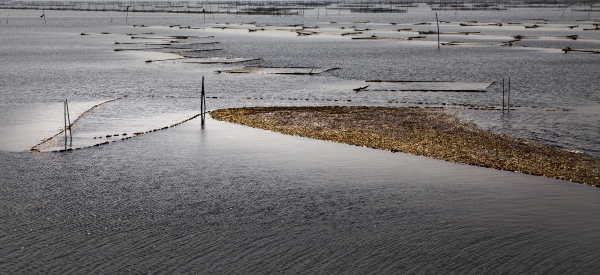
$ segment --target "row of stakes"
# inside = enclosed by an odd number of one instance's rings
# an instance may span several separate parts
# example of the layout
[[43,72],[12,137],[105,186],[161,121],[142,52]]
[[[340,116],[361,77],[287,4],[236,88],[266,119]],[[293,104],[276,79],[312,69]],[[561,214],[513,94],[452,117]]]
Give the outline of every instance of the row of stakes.
[[[123,136],[120,140],[122,141],[127,140],[132,138],[150,133],[159,131],[164,130],[178,126],[184,123],[196,118],[203,114],[196,114],[194,116],[177,123],[167,126],[147,131],[141,132],[135,132],[131,137],[126,133],[120,134],[108,135],[104,136],[107,138]],[[98,147],[96,146],[106,145],[117,141],[119,140],[110,140],[104,142],[95,144],[91,146],[83,147],[70,148],[51,151],[54,152],[62,152],[82,149],[85,148]],[[104,138],[101,136],[99,137],[93,137],[93,139],[99,139]]]
[[[502,110],[500,106],[485,106],[477,105],[466,103],[435,103],[419,101],[398,101],[390,100],[386,103],[397,104],[403,104],[426,105],[440,105],[442,106],[430,107],[423,107],[426,108],[434,108],[455,107],[463,107],[464,109],[481,110]],[[300,101],[310,101],[335,102],[353,102],[349,99],[319,99],[297,98],[275,98],[253,97],[221,97],[213,96],[207,98],[216,99],[234,99],[257,100],[277,100]],[[517,110],[514,108],[531,108],[535,109],[539,107],[533,106],[511,105],[509,110]],[[549,108],[545,111],[569,111],[569,109],[563,108]],[[408,106],[411,107],[419,107],[417,106]],[[509,107],[504,107],[507,109]]]
[[[38,152],[40,151],[37,147],[60,135],[64,133],[68,130],[71,130],[72,126],[84,115],[88,113],[95,108],[99,107],[99,106],[118,100],[122,99],[120,98],[115,98],[95,105],[78,116],[72,123],[70,121],[69,123],[65,128],[58,133],[51,137],[45,139],[31,148],[30,151],[34,152]],[[68,109],[66,109],[65,112],[65,116],[68,116]],[[64,103],[66,108],[67,108],[67,101],[66,99]],[[68,149],[69,148],[64,148],[66,149],[62,151],[67,151]]]
[[[201,106],[201,113],[196,115],[181,122],[168,126],[143,132],[137,132],[130,136],[126,133],[110,135],[106,135],[107,138],[122,136],[121,140],[126,140],[141,135],[166,129],[177,126],[202,115],[202,125],[204,125],[204,115],[206,110],[204,86],[204,77],[202,77]],[[482,110],[500,110],[493,106],[480,106],[471,104],[457,103],[437,103],[401,101],[388,101],[388,103],[415,104],[421,105],[425,104],[432,105],[443,105],[441,106],[428,106],[423,108],[434,109],[442,109],[446,106],[451,106],[466,107],[467,109]],[[65,129],[54,136],[45,140],[33,147],[30,151],[39,151],[36,147],[61,134],[67,130],[70,130],[73,124],[86,113],[103,104],[117,100],[122,98],[117,98],[93,106],[93,107],[83,113],[72,123],[65,127]],[[515,110],[511,108],[526,108],[530,106],[506,106],[504,100],[504,84],[503,87],[503,105],[501,110],[504,111],[505,105],[507,110]],[[317,101],[350,102],[353,100],[348,99],[344,100],[332,99],[312,99]],[[308,101],[311,99],[303,98],[270,98],[272,99],[302,101]],[[117,140],[112,140],[93,145],[86,148],[109,144]],[[52,152],[61,152],[81,149],[79,148],[67,148],[65,144],[65,150],[56,150]],[[263,97],[245,97],[241,99],[259,100],[263,100]],[[568,111],[568,109],[560,108],[555,109],[548,109],[545,111]],[[418,106],[408,106],[411,108],[422,108]],[[216,96],[212,96],[213,99],[220,99]],[[101,136],[99,137],[94,137],[94,139],[104,138]],[[225,98],[228,99],[240,99],[238,98]],[[538,107],[532,106],[529,108],[536,108]]]
[[[118,140],[105,141],[105,142],[95,144],[91,146],[79,148],[80,147],[73,148],[72,146],[67,149],[67,130],[71,132],[72,125],[80,118],[85,114],[97,107],[103,104],[117,100],[122,98],[117,98],[95,105],[86,111],[79,116],[76,120],[71,123],[69,118],[69,123],[67,126],[68,109],[67,105],[67,101],[65,99],[65,129],[54,136],[43,141],[37,145],[31,148],[30,151],[35,152],[41,151],[35,147],[37,147],[47,141],[59,135],[64,132],[65,134],[65,149],[51,151],[53,152],[62,152],[82,149],[83,148],[98,147],[96,146],[106,145]],[[123,141],[131,138],[149,133],[168,129],[179,125],[201,116],[202,121],[201,122],[202,127],[204,127],[205,121],[206,107],[204,85],[204,75],[202,78],[201,101],[201,113],[177,123],[164,127],[143,132],[136,132],[130,137],[127,133],[110,135],[106,135],[106,138],[117,137],[122,135],[121,141]],[[94,139],[103,138],[101,137],[94,137]],[[71,135],[71,141],[72,139],[72,133]]]

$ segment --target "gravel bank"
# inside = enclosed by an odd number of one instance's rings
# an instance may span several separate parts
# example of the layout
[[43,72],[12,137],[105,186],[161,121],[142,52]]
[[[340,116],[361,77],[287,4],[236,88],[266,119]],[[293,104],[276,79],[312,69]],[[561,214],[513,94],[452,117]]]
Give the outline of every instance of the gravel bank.
[[483,130],[474,125],[462,122],[456,117],[439,110],[416,108],[364,107],[267,107],[224,109],[212,111],[210,115],[215,119],[286,134],[331,141],[427,157],[459,163],[492,168],[576,182],[600,187],[600,158],[547,146],[537,143]]

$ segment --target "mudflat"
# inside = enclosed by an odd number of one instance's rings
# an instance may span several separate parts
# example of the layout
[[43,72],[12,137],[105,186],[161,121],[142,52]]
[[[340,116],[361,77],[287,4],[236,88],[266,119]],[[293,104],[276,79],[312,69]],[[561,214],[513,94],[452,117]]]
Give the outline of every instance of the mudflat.
[[215,119],[285,134],[305,137],[416,155],[465,164],[511,171],[527,174],[571,181],[600,187],[600,158],[585,154],[545,145],[539,143],[481,129],[475,125],[461,121],[456,116],[437,109],[431,109],[407,107],[393,107],[328,106],[324,107],[264,107],[219,109],[209,113]]

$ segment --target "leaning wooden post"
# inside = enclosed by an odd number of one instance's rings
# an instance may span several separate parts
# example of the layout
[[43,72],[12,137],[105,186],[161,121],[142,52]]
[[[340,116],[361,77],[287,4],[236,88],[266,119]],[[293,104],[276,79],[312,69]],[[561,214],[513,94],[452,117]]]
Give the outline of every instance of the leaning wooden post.
[[438,49],[440,49],[440,35],[439,22],[437,14],[437,12],[434,14],[436,15],[437,31],[438,45]]
[[70,146],[72,146],[72,131],[70,118],[70,114],[68,106],[68,102],[66,98],[65,100],[65,104],[66,108],[67,119],[70,139]]

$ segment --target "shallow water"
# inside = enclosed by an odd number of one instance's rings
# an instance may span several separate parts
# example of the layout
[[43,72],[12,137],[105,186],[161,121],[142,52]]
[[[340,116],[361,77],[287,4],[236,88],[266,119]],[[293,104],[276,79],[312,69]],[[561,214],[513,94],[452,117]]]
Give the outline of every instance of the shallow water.
[[[419,22],[434,22],[434,13],[424,4],[404,14],[367,14],[324,12],[307,11],[304,17],[280,17],[223,15],[207,16],[205,24],[201,15],[130,13],[126,24],[122,13],[70,12],[45,11],[47,24],[40,20],[38,11],[10,10],[10,24],[0,23],[0,197],[0,273],[160,273],[478,273],[597,274],[600,249],[598,189],[578,184],[333,143],[286,136],[207,119],[203,129],[198,118],[178,126],[121,141],[121,134],[152,130],[179,122],[198,113],[201,77],[205,75],[208,109],[248,106],[365,105],[388,106],[440,106],[486,128],[599,156],[600,81],[596,76],[599,55],[562,53],[560,47],[599,48],[600,33],[580,30],[591,25],[586,14],[554,9],[520,9],[498,12],[438,11],[444,32],[481,31],[483,35],[441,35],[442,41],[486,42],[494,45],[443,46],[438,52],[434,35],[420,41],[390,40],[353,40],[346,36],[327,34],[299,36],[278,26],[292,24],[319,25],[324,33],[339,33],[340,26],[375,29],[378,36],[408,36],[393,29],[435,30],[433,25],[413,25]],[[391,91],[353,92],[371,79],[495,83],[484,93],[410,92]],[[107,140],[106,135],[120,134],[108,145],[61,153],[35,153],[23,152],[64,128],[62,101],[68,98],[71,118],[75,118],[96,104],[119,98],[85,113],[73,126],[73,146],[83,147]],[[264,60],[232,64],[145,63],[149,60],[175,58],[174,48],[223,50],[189,53],[202,58],[260,58]],[[236,74],[214,73],[243,66],[341,68],[318,75]],[[136,41],[125,34],[152,32],[152,37],[180,35],[200,36],[152,51],[112,51],[123,48],[136,49],[159,48],[155,45],[113,43]],[[459,22],[532,22],[541,17],[556,25],[580,24],[579,30],[551,27],[526,30],[523,26],[460,27]],[[501,80],[511,78],[511,105],[519,105],[509,115],[497,110],[475,110],[462,105],[502,107]],[[511,48],[498,45],[517,34],[544,37],[580,34],[578,41],[554,38],[524,39]],[[253,32],[212,27],[226,22],[232,27],[250,27],[240,22],[253,22],[270,30]],[[64,140],[56,139],[49,150],[60,149]],[[204,29],[168,28],[175,23]]]
[[295,273],[449,273],[480,273],[490,271],[496,273],[595,273],[600,268],[597,264],[599,237],[596,228],[600,225],[597,188],[503,171],[459,165],[418,157],[276,134],[208,119],[204,129],[196,122],[107,146],[65,153],[45,154],[3,153],[2,172],[2,252],[1,269],[8,273],[191,273],[272,272]]
[[[443,32],[479,31],[477,35],[441,35],[441,40],[479,43],[443,47],[436,51],[436,35],[429,35],[422,41],[378,40],[361,41],[327,33],[341,32],[340,27],[373,30],[364,32],[364,36],[402,36],[418,34],[395,31],[406,27],[420,32],[435,30],[433,25],[414,25],[419,22],[430,22],[431,10],[424,4],[406,14],[371,14],[341,13],[317,18],[309,13],[302,17],[279,17],[224,15],[209,16],[206,23],[200,22],[199,15],[177,14],[131,14],[126,25],[120,13],[68,12],[48,11],[48,23],[37,20],[35,11],[13,11],[10,24],[5,24],[1,30],[8,43],[2,45],[3,63],[2,80],[4,109],[9,109],[11,104],[21,102],[55,102],[68,98],[72,103],[106,100],[124,96],[197,96],[200,75],[206,76],[209,96],[219,97],[209,102],[214,108],[255,105],[299,105],[298,98],[311,105],[321,101],[361,105],[388,105],[392,102],[405,102],[435,105],[446,103],[502,107],[502,81],[511,78],[511,106],[526,106],[518,109],[509,117],[497,111],[475,112],[458,112],[466,119],[493,130],[504,132],[568,149],[599,155],[600,130],[598,125],[600,96],[595,89],[600,83],[594,73],[598,68],[598,54],[564,54],[559,50],[568,45],[574,48],[600,48],[600,32],[582,30],[592,26],[593,20],[584,20],[582,13],[550,9],[519,9],[495,12],[476,11],[468,12],[439,11]],[[384,92],[356,93],[352,90],[369,84],[362,81],[371,80],[442,81],[465,83],[495,83],[485,93]],[[309,76],[213,74],[217,71],[257,65],[263,67],[304,67],[320,69],[341,68],[322,74]],[[146,39],[131,39],[126,34],[152,37],[191,36],[170,46],[112,44]],[[314,30],[325,34],[298,37],[287,25],[300,23],[320,27]],[[199,59],[179,59],[175,61],[146,63],[139,61],[179,58],[164,52],[183,51]],[[521,40],[514,47],[501,47],[500,43],[511,40],[517,34],[534,38]],[[263,60],[229,64],[195,64],[195,62],[245,60],[254,58]],[[475,20],[480,24],[502,22],[504,26],[460,26],[459,23]],[[547,20],[536,29],[525,29],[526,25],[538,22],[540,18]],[[15,151],[12,143],[2,141],[1,149]],[[531,107],[563,111],[553,113],[533,111]],[[197,27],[202,29],[168,28],[174,24]],[[251,26],[264,27],[266,31],[246,32]],[[564,36],[578,34],[579,40],[568,40]],[[133,49],[137,51],[112,52],[114,49]],[[10,116],[4,116],[6,121],[19,121]],[[553,133],[547,134],[539,129],[548,129]],[[564,26],[579,25],[572,30]],[[133,28],[132,24],[149,26]],[[249,98],[263,99],[245,102]],[[252,26],[243,22],[257,22]]]

